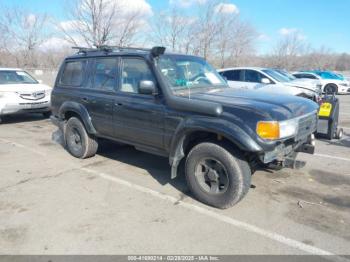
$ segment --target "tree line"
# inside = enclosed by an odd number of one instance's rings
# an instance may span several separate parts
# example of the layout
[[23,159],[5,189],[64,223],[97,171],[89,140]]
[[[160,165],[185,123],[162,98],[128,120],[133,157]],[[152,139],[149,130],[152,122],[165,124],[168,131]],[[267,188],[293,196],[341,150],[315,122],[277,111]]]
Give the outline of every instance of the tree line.
[[170,5],[170,9],[146,15],[141,8],[126,8],[126,1],[114,0],[74,0],[65,3],[66,18],[64,22],[58,21],[44,13],[34,13],[18,7],[0,6],[0,66],[34,68],[42,67],[55,69],[66,55],[73,52],[69,46],[84,46],[89,47],[107,45],[149,47],[156,45],[162,45],[171,51],[202,56],[217,67],[244,66],[258,66],[283,68],[289,70],[312,69],[323,69],[341,71],[350,70],[350,55],[345,53],[339,54],[333,52],[325,47],[318,49],[313,48],[295,32],[281,37],[280,41],[274,44],[271,53],[264,55],[258,55],[256,46],[260,35],[252,24],[243,20],[235,10],[227,10],[227,2],[212,0],[198,4],[195,11],[190,14],[185,13],[175,5]]

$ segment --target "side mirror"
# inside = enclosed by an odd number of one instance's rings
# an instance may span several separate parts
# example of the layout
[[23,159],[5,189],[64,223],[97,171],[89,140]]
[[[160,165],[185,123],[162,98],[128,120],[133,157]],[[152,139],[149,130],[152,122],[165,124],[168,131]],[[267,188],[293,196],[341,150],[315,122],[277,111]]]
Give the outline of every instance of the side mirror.
[[261,83],[266,84],[271,84],[271,83],[270,79],[266,78],[262,78],[261,81]]
[[37,80],[38,83],[41,84],[44,82],[41,80]]
[[157,90],[154,82],[153,81],[145,80],[141,80],[139,84],[139,90],[138,90],[140,94],[151,95],[155,95],[157,92]]

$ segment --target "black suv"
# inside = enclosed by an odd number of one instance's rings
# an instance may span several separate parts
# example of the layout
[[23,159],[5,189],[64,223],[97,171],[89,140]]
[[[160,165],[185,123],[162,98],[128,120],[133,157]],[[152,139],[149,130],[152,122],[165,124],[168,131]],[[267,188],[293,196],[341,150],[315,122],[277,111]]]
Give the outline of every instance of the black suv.
[[204,203],[221,208],[233,206],[243,198],[251,186],[251,175],[258,166],[273,164],[279,166],[294,166],[299,162],[295,160],[297,152],[314,153],[313,134],[316,129],[318,104],[300,97],[264,94],[258,92],[230,89],[224,79],[203,59],[194,56],[164,53],[165,48],[140,49],[109,47],[102,47],[93,49],[80,48],[76,54],[65,59],[59,71],[52,94],[52,122],[62,129],[66,148],[74,157],[87,158],[95,155],[98,147],[98,137],[132,145],[137,149],[169,158],[172,179],[176,177],[180,160],[185,159],[185,172],[188,185],[194,196]]

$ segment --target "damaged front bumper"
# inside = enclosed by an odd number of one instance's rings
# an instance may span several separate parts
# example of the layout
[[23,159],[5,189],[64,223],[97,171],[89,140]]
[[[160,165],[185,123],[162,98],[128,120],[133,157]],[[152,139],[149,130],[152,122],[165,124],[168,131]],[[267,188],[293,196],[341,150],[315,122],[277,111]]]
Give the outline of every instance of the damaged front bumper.
[[312,133],[306,140],[300,141],[296,143],[290,144],[281,143],[277,146],[271,151],[265,152],[264,155],[260,156],[260,160],[265,164],[267,164],[272,167],[275,167],[282,168],[280,167],[293,168],[297,169],[305,166],[305,161],[296,160],[296,157],[299,152],[310,154],[314,154],[315,148],[315,137]]

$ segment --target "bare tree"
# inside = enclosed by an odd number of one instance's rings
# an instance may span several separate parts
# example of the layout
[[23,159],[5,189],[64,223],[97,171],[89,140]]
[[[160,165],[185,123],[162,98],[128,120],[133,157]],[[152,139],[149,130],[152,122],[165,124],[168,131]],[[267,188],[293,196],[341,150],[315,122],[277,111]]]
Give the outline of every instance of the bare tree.
[[217,16],[221,12],[215,12],[215,7],[218,3],[218,1],[209,1],[201,7],[198,20],[197,19],[195,27],[197,30],[197,52],[206,59],[208,59],[210,55],[211,48],[214,44],[216,39],[217,34],[219,31],[217,20]]
[[2,49],[15,58],[17,66],[24,65],[35,65],[35,51],[49,36],[46,30],[46,26],[48,25],[48,16],[45,14],[34,14],[19,8],[16,7],[12,8],[2,8],[0,18],[0,30],[2,37],[1,45]]
[[223,10],[218,10],[221,14],[218,19],[217,25],[218,29],[217,34],[217,46],[219,58],[219,64],[221,68],[225,67],[226,62],[227,58],[231,56],[232,54],[232,49],[233,43],[235,39],[233,32],[234,29],[238,19],[238,15],[226,15],[221,11]]
[[233,27],[231,28],[232,32],[232,37],[233,39],[230,46],[231,50],[231,54],[230,58],[232,65],[238,65],[243,63],[246,58],[255,53],[255,45],[258,35],[254,27],[252,27],[249,23],[237,20]]
[[62,34],[66,41],[74,45],[79,45],[83,44],[90,47],[95,46],[99,46],[108,44],[125,45],[130,45],[135,41],[135,37],[143,25],[142,23],[143,15],[140,10],[126,11],[124,7],[119,1],[113,0],[76,0],[67,4],[67,8],[69,10],[67,17],[67,21],[57,23],[57,27]]
[[305,43],[298,32],[294,32],[285,36],[279,41],[275,47],[273,52],[275,60],[274,65],[275,67],[279,67],[289,69],[295,69],[296,65],[295,62],[297,59],[297,57],[299,57],[305,53],[305,49],[306,47]]
[[185,39],[187,35],[187,30],[189,30],[191,22],[190,18],[180,14],[177,7],[173,6],[169,11],[160,12],[154,19],[152,24],[153,34],[151,34],[152,39],[154,37],[153,42],[157,42],[162,45],[168,47],[173,51],[180,51],[183,47]]

